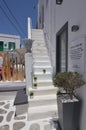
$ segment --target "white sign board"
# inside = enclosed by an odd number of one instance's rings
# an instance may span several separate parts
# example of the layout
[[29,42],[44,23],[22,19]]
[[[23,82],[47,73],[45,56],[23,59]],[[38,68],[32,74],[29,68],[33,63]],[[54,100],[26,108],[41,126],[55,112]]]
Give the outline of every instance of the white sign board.
[[85,73],[85,66],[86,52],[86,46],[85,48],[86,44],[86,39],[82,37],[83,38],[80,38],[74,41],[70,44],[70,54],[69,58],[70,62],[68,63],[70,63],[69,68],[71,71],[75,71],[80,73],[83,74]]

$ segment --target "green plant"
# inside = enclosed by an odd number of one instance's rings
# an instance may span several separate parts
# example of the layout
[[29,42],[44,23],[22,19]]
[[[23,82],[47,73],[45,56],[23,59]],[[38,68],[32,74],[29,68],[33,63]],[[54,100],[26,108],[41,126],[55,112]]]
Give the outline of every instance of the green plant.
[[43,73],[46,73],[46,69],[43,69]]
[[32,91],[30,91],[30,97],[34,96],[34,92]]
[[75,72],[61,72],[57,74],[56,74],[53,79],[53,82],[55,86],[61,87],[67,92],[65,93],[69,93],[70,97],[74,92],[74,90],[80,87],[86,83],[81,79],[81,75],[79,73]]
[[36,75],[35,77],[34,75],[34,81],[38,80],[37,79]]
[[37,83],[34,83],[34,87],[37,87]]
[[61,94],[61,90],[59,88],[57,91],[57,95],[60,95]]

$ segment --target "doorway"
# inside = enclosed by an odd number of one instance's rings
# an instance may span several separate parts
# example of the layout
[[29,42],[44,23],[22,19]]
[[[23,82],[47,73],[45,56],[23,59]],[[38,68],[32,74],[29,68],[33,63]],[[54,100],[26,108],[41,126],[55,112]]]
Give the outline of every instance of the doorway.
[[68,64],[68,21],[60,30],[56,35],[56,73],[61,72],[66,72],[68,67],[67,68]]

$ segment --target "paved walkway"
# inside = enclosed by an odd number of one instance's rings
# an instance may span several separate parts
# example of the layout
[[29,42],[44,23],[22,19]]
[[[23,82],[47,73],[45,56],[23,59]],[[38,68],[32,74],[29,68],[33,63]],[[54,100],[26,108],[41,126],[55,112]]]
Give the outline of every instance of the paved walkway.
[[25,114],[20,115],[15,117],[15,106],[13,105],[14,101],[15,100],[3,100],[1,101],[0,102],[0,130],[56,130],[52,124],[51,119],[45,119],[33,121],[27,121],[27,113]]
[[56,130],[56,128],[55,128],[53,123],[52,125],[51,119],[47,119],[49,118],[45,119],[34,121],[31,122],[30,120],[29,125],[29,130]]

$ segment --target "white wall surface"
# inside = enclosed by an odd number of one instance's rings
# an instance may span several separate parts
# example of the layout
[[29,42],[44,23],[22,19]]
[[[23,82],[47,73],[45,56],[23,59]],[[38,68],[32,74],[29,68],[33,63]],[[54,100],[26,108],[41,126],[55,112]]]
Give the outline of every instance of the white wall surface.
[[[81,37],[86,37],[86,0],[63,0],[63,1],[62,5],[56,5],[56,0],[48,0],[48,4],[46,8],[46,0],[44,0],[44,32],[46,33],[48,40],[48,47],[50,54],[54,72],[55,72],[56,64],[56,34],[62,27],[67,21],[68,23],[68,69],[69,69],[71,65],[69,61],[70,61],[69,54],[70,54],[69,50],[72,43],[72,41],[79,39]],[[79,95],[83,101],[82,113],[81,118],[80,130],[86,130],[86,86],[85,86],[78,91]],[[76,32],[71,32],[71,28],[73,25],[77,25],[79,26],[79,30]],[[86,77],[86,72],[83,72],[83,76]],[[85,71],[86,69],[86,59],[85,61]],[[39,5],[40,6],[41,6],[40,2]],[[86,46],[86,41],[85,44]],[[85,51],[86,53],[86,50],[84,50]],[[38,0],[40,1],[42,0]]]
[[32,53],[26,53],[25,56],[25,66],[26,80],[26,90],[28,96],[29,93],[29,88],[33,87],[32,86]]

